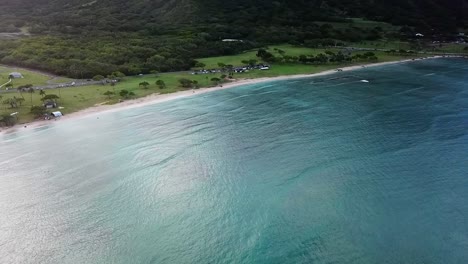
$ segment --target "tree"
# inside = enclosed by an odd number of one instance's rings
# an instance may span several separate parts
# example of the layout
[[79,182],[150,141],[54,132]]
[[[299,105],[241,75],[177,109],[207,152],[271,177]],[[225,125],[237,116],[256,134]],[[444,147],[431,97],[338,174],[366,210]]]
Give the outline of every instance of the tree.
[[95,75],[93,78],[94,81],[101,81],[102,80],[106,78],[102,75]]
[[[164,56],[158,55],[153,55],[146,60],[146,63],[149,64],[150,67],[159,71],[161,71],[161,68],[165,67],[166,63],[166,59]],[[172,55],[168,54],[166,55],[169,57]]]
[[261,58],[263,60],[267,62],[274,62],[276,59],[274,55],[264,49],[259,49],[256,55],[256,56]]
[[116,71],[111,74],[116,77],[116,78],[120,80],[121,79],[125,78],[126,76],[125,74],[119,71]]
[[41,100],[43,101],[50,100],[56,100],[60,98],[60,97],[54,94],[47,94],[49,95],[45,95],[44,98],[43,96]]
[[124,89],[120,91],[119,94],[121,97],[128,98],[129,96],[129,91]]
[[13,88],[13,84],[11,82],[7,84],[6,83],[5,88],[11,89],[9,88]]
[[21,98],[25,99],[24,98],[23,94],[22,94],[24,90],[23,89],[25,88],[21,87],[18,87],[17,90],[19,93],[21,97]]
[[15,97],[11,98],[9,98],[3,101],[3,104],[8,105],[10,105],[10,108],[16,108],[18,107],[17,98]]
[[119,94],[122,97],[126,98],[126,99],[132,96],[135,96],[135,93],[124,89],[120,91]]
[[26,100],[23,98],[17,98],[16,101],[19,105],[20,106],[22,106],[22,103]]
[[214,84],[215,82],[215,85],[218,85],[221,81],[221,79],[219,78],[213,77],[215,78],[211,78],[211,80]]
[[226,67],[226,64],[222,63],[223,62],[219,62],[217,63],[218,67],[219,67],[223,69]]
[[206,65],[204,63],[196,61],[195,66],[193,67],[198,68],[204,68]]
[[199,88],[198,81],[194,80],[193,79],[192,83],[195,89],[198,89]]
[[268,52],[264,49],[259,49],[256,55],[258,57],[263,58]]
[[35,92],[34,87],[33,89],[32,87],[28,89],[28,93],[30,94],[30,98],[31,106],[33,105],[32,97]]
[[328,57],[325,55],[321,53],[317,55],[315,59],[318,62],[323,64],[328,62]]
[[16,123],[16,119],[15,117],[8,114],[4,114],[0,116],[0,124],[6,126],[14,126]]
[[164,81],[162,80],[158,80],[157,79],[156,84],[159,88],[160,89],[165,89],[166,87],[166,85]]
[[30,110],[30,114],[31,112],[36,118],[39,117],[43,116],[46,112],[46,109],[42,106],[32,106]]
[[39,93],[40,96],[43,97],[47,94],[45,92],[42,88]]
[[253,59],[250,59],[248,62],[249,66],[253,67],[254,66],[257,64],[257,60]]
[[110,98],[111,100],[111,96],[115,95],[115,92],[111,91],[106,91],[103,95],[107,96],[109,100]]
[[10,99],[8,98],[9,99],[5,99],[3,102],[2,100],[2,104],[6,105],[10,105],[11,108],[10,101]]
[[108,79],[115,80],[113,79],[118,80],[119,80],[119,81],[125,77],[126,75],[123,73],[119,71],[114,71],[116,72],[111,72],[113,73],[106,76]]
[[139,84],[140,88],[142,85],[144,89],[148,89],[149,84],[150,85],[147,81],[142,81],[144,82],[140,82]]
[[309,61],[306,55],[300,55],[299,58],[299,62],[303,63],[307,63]]
[[181,78],[180,80],[179,78],[179,82],[183,88],[191,88],[193,84],[193,81],[185,78]]

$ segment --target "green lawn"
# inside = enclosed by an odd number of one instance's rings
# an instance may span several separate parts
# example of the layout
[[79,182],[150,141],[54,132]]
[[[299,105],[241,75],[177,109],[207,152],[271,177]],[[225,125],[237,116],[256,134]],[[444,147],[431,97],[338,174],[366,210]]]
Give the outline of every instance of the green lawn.
[[444,52],[449,53],[468,53],[468,50],[465,50],[466,46],[467,48],[468,46],[467,44],[447,43],[443,43],[445,44],[438,45],[434,45],[433,47],[435,51],[438,51],[444,53]]
[[[237,55],[216,57],[204,58],[197,59],[197,61],[204,63],[206,65],[205,68],[219,68],[218,63],[223,63],[229,65],[239,66],[243,65],[242,61],[247,60],[254,59],[260,61],[260,60],[256,55],[258,50],[252,50]],[[298,47],[290,45],[274,45],[266,48],[266,50],[272,53],[273,55],[278,56],[279,54],[275,48],[285,51],[287,55],[291,56],[308,55],[316,55],[325,51],[325,49],[314,49],[303,47]]]
[[[9,81],[9,74],[12,72],[20,72],[24,78],[13,79],[12,83],[14,87],[20,86],[28,84],[32,84],[36,86],[46,85],[48,81],[53,79],[55,77],[47,75],[19,68],[3,66],[0,66],[0,85],[1,85]],[[70,79],[61,77],[57,80],[61,81],[66,82],[70,81]]]
[[411,48],[410,44],[408,42],[400,41],[395,41],[379,40],[377,41],[363,41],[361,42],[347,43],[348,47],[349,46],[360,48],[382,49],[390,50],[392,49],[397,50],[403,49],[404,50],[410,50]]
[[[241,61],[253,59],[260,61],[258,57],[256,57],[257,50],[252,50],[236,55],[205,58],[196,59],[198,61],[204,63],[206,69],[219,68],[218,63],[223,63],[227,65],[241,66],[244,65]],[[266,49],[277,57],[280,56],[277,50],[284,50],[285,54],[290,56],[311,55],[316,55],[320,53],[324,53],[327,49],[336,53],[340,51],[340,48],[322,49],[300,47],[289,45],[275,45],[267,47]],[[393,49],[397,50],[402,49],[408,50],[410,45],[406,42],[402,42],[392,41],[388,42],[380,41],[375,41],[373,42],[369,41],[367,42],[355,43],[349,44],[355,47],[379,49]],[[382,60],[386,61],[389,60],[395,60],[395,56],[390,56],[384,52],[378,51],[373,52]],[[356,54],[366,52],[353,52]],[[295,66],[300,68],[300,64]]]

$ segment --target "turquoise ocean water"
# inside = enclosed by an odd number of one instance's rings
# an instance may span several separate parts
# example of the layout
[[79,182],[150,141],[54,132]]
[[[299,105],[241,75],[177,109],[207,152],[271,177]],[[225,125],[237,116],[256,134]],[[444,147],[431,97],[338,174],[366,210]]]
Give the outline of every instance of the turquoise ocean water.
[[438,59],[364,69],[313,78],[255,84],[129,110],[55,122],[45,127],[0,136],[0,263],[341,263],[468,263],[468,61],[460,59]]

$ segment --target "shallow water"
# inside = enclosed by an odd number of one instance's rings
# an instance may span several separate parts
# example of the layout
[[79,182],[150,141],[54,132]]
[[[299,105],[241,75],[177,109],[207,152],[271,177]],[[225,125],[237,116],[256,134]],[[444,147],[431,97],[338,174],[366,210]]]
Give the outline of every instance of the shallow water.
[[468,61],[460,59],[441,59],[364,69],[314,78],[249,85],[135,109],[52,123],[47,127],[0,136],[0,263],[413,263],[468,263]]

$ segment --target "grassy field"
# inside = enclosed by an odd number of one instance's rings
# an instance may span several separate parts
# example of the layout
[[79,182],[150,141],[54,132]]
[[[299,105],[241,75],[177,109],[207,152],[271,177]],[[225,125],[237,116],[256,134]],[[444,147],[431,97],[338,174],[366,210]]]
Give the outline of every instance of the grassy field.
[[393,49],[394,50],[398,50],[402,49],[404,50],[408,50],[412,49],[410,43],[403,41],[391,41],[380,40],[376,41],[366,41],[354,43],[348,43],[348,46],[351,46],[359,48],[383,49],[389,50]]
[[438,45],[434,45],[433,47],[435,51],[439,51],[443,53],[468,53],[468,50],[465,50],[468,46],[467,44],[448,43],[447,43],[445,43]]
[[[261,61],[256,56],[257,50],[252,50],[237,55],[229,56],[225,56],[206,58],[201,58],[196,60],[205,64],[207,69],[214,68],[219,68],[218,63],[223,63],[227,65],[241,66],[244,65],[241,61],[253,59]],[[315,49],[303,47],[299,47],[288,45],[275,45],[267,48],[267,51],[271,52],[274,56],[279,56],[278,50],[282,50],[286,52],[286,55],[292,56],[309,55],[316,55],[320,53],[324,53],[327,49],[336,53],[340,51],[340,48],[324,49]],[[397,46],[397,42],[389,42],[388,46],[385,47],[381,46],[377,47],[370,42],[364,42],[359,45],[355,46],[357,47],[368,48],[393,49]],[[376,51],[374,52],[381,61],[385,61],[399,59],[394,56],[381,51]],[[362,52],[354,52],[354,54],[361,54],[366,52],[364,51]],[[294,64],[299,70],[301,65]],[[402,47],[409,47],[409,45],[403,45],[402,43]]]
[[[178,80],[184,78],[197,81],[200,87],[208,87],[216,85],[210,79],[214,77],[220,78],[221,73],[211,74],[204,74],[194,75],[188,72],[179,72],[177,73],[166,73],[156,75],[152,74],[141,76],[126,77],[123,81],[114,86],[106,85],[97,85],[56,89],[49,89],[45,90],[47,94],[55,94],[61,97],[58,101],[60,107],[64,107],[59,110],[66,114],[97,105],[106,104],[116,104],[121,98],[118,94],[120,90],[125,89],[135,93],[134,98],[142,97],[155,93],[172,93],[186,89],[179,86]],[[245,73],[235,73],[233,79],[245,79],[280,76],[281,75],[310,74],[341,67],[360,64],[361,63],[330,63],[323,65],[283,64],[273,64],[270,70],[263,71],[259,70],[255,70]],[[0,115],[18,112],[19,123],[31,122],[34,118],[29,112],[32,105],[42,105],[41,97],[37,91],[34,94],[13,92],[7,93],[0,93],[1,102],[13,97],[19,98],[23,96],[25,100],[22,106],[16,109],[12,109],[6,104],[0,104]],[[256,59],[256,51],[250,51],[238,55],[222,57],[209,58],[205,58],[198,60],[204,63],[209,67],[218,68],[217,63],[221,62],[226,64],[241,65],[241,60]],[[284,50],[287,55],[296,56],[304,54],[317,54],[325,51],[321,49],[312,49],[300,47],[295,47],[287,45],[281,45],[268,48],[272,53],[276,54],[275,48]],[[398,60],[410,57],[405,57],[390,55],[384,52],[375,52],[381,62]],[[158,80],[163,80],[168,88],[163,89],[159,89],[155,83]],[[110,98],[103,94],[107,91],[113,91],[117,94]],[[145,81],[149,83],[148,89],[139,86],[140,83]]]
[[[201,58],[196,60],[203,63],[207,66],[204,68],[219,68],[217,63],[223,63],[229,65],[239,66],[243,65],[242,61],[245,60],[255,59],[260,61],[256,55],[258,50],[252,50],[237,55],[229,56],[212,57],[208,58]],[[298,47],[290,45],[274,45],[266,48],[266,50],[276,56],[280,54],[274,49],[279,49],[285,51],[287,55],[291,56],[308,55],[316,55],[325,51],[325,49],[314,49],[302,47]]]
[[[117,93],[122,89],[127,89],[135,93],[137,98],[148,95],[155,91],[139,89],[138,85],[133,86],[129,83],[124,82],[113,87],[109,85],[105,86],[101,85],[97,85],[87,86],[45,90],[46,94],[52,94],[59,95],[58,104],[64,108],[59,110],[66,114],[74,112],[99,104],[112,104],[117,103],[120,97],[114,96],[110,99],[106,96],[102,94],[109,90],[111,91],[115,90]],[[18,111],[19,123],[31,122],[34,118],[29,112],[32,105],[42,105],[41,97],[38,91],[32,94],[28,93],[23,93],[13,92],[11,93],[4,93],[0,94],[2,98],[2,102],[9,98],[17,97],[16,98],[24,97],[25,100],[21,107],[14,109],[9,108],[9,105],[4,104],[0,105],[0,114],[7,114]]]
[[72,79],[61,77],[54,80],[54,76],[47,75],[32,71],[27,70],[20,68],[11,67],[5,66],[0,66],[0,85],[1,85],[9,81],[9,74],[12,72],[20,72],[24,78],[17,79],[13,79],[12,83],[14,87],[28,84],[32,84],[36,86],[46,85],[48,81],[54,81],[67,82]]

